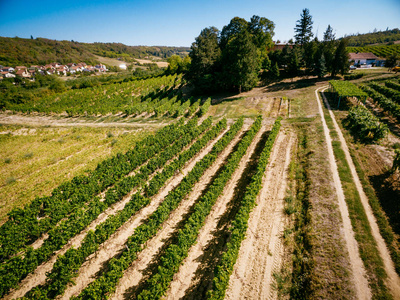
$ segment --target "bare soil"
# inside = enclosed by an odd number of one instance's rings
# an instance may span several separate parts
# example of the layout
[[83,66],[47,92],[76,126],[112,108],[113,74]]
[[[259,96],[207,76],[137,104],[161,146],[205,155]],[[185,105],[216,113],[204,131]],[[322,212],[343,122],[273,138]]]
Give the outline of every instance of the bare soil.
[[290,156],[294,140],[294,133],[281,132],[277,137],[263,181],[263,186],[257,199],[257,204],[250,216],[245,240],[242,243],[237,261],[227,289],[225,299],[277,299],[276,291],[270,287],[273,279],[273,273],[279,271],[281,264],[281,257],[283,253],[283,247],[282,240],[284,216],[283,211],[287,180],[287,171],[291,156]]

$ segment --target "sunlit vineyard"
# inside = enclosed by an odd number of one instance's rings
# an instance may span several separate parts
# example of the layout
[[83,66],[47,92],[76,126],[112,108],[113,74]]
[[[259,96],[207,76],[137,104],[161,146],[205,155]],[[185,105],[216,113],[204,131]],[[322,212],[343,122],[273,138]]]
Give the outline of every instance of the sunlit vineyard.
[[392,55],[400,55],[400,44],[395,44],[391,45],[375,45],[359,47],[347,47],[347,50],[352,53],[356,53],[359,52],[361,53],[366,52],[370,52],[374,54],[379,57],[386,58],[387,58]]

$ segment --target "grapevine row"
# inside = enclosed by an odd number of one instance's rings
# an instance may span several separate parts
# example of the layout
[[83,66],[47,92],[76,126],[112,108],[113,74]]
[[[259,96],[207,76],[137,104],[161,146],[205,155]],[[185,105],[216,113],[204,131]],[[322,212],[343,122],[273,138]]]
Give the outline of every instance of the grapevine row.
[[352,83],[348,81],[341,81],[333,80],[329,82],[329,83],[333,92],[339,97],[356,97],[360,99],[360,100],[366,97],[366,93],[361,90],[355,85]]
[[169,193],[157,209],[143,224],[136,228],[135,232],[129,238],[125,249],[119,257],[111,259],[109,263],[106,271],[87,287],[86,287],[76,299],[106,299],[108,295],[114,291],[123,273],[137,258],[138,253],[142,251],[147,241],[155,235],[169,216],[172,211],[177,208],[179,204],[193,188],[203,174],[211,165],[216,159],[218,155],[232,140],[243,125],[243,118],[240,118],[236,123],[232,125],[230,129],[214,146],[212,150],[203,159],[196,163],[194,167],[183,179],[180,184]]
[[363,86],[361,87],[365,92],[369,93],[368,94],[373,100],[375,102],[387,112],[392,115],[400,122],[400,105],[394,102],[388,98],[378,92],[377,92],[368,86]]
[[345,122],[350,130],[363,142],[373,142],[385,137],[388,131],[388,126],[380,122],[378,118],[373,115],[369,110],[362,105],[358,105],[351,108],[348,115],[345,120]]
[[175,140],[180,137],[183,133],[181,126],[183,121],[168,126],[162,129],[154,136],[149,136],[142,141],[137,143],[135,147],[124,154],[118,154],[111,158],[103,161],[88,176],[80,175],[54,189],[51,196],[37,198],[23,209],[19,208],[14,209],[8,214],[9,220],[0,227],[0,260],[6,259],[34,241],[44,233],[49,231],[62,219],[69,215],[70,213],[89,201],[95,196],[131,172],[140,165],[158,153],[170,144],[169,140]]
[[201,199],[196,203],[190,216],[182,229],[178,232],[177,242],[172,244],[166,249],[165,254],[161,257],[159,265],[156,272],[147,280],[146,287],[138,296],[138,299],[160,299],[165,293],[169,287],[174,275],[178,270],[183,261],[187,256],[192,245],[196,242],[198,234],[213,206],[222,192],[226,184],[236,169],[258,131],[261,127],[262,117],[258,117],[250,129],[242,139],[237,149],[229,159],[221,172]]
[[33,250],[29,248],[24,258],[18,256],[11,259],[8,263],[1,266],[0,273],[0,277],[2,282],[0,292],[2,295],[17,284],[20,280],[30,273],[41,263],[49,258],[53,252],[59,249],[68,242],[68,240],[74,236],[86,227],[94,220],[109,206],[119,200],[132,189],[145,181],[148,176],[174,156],[181,151],[182,148],[195,138],[203,131],[211,125],[211,119],[208,119],[201,125],[198,128],[194,126],[198,121],[195,119],[188,122],[182,135],[178,142],[163,150],[161,154],[152,158],[147,165],[143,166],[135,176],[126,178],[112,189],[107,192],[106,201],[102,202],[97,198],[89,204],[89,209],[85,211],[83,210],[78,210],[67,219],[62,222],[49,232],[49,236],[39,249]]
[[262,179],[264,175],[275,140],[279,132],[281,124],[280,123],[281,119],[279,117],[275,122],[262,152],[260,156],[256,172],[253,176],[240,203],[240,207],[229,229],[230,233],[230,237],[226,247],[226,251],[222,255],[220,262],[215,269],[215,275],[213,281],[213,287],[207,294],[207,299],[211,299],[215,300],[220,299],[224,299],[226,290],[228,286],[230,277],[237,259],[242,241],[245,239],[250,213],[255,205],[257,196],[262,186]]
[[394,101],[400,104],[400,91],[384,86],[378,84],[373,82],[372,82],[368,85],[380,93],[384,95]]
[[386,86],[395,90],[400,91],[400,84],[393,81],[386,81],[385,84]]
[[[36,287],[28,294],[28,298],[33,298],[44,297],[52,298],[63,293],[67,285],[77,273],[80,267],[87,257],[98,249],[99,245],[105,241],[137,211],[145,206],[149,203],[150,199],[143,197],[138,191],[125,206],[125,207],[116,214],[111,216],[104,222],[98,225],[94,231],[90,231],[84,239],[81,246],[77,249],[71,248],[63,255],[58,258],[51,272],[47,274],[48,279],[45,286]],[[226,128],[226,119],[223,119],[200,139],[187,150],[180,155],[170,166],[174,167],[175,173],[186,162],[203,148],[209,141],[217,136],[222,129]],[[164,176],[164,182],[168,179]],[[172,176],[173,172],[168,174]]]

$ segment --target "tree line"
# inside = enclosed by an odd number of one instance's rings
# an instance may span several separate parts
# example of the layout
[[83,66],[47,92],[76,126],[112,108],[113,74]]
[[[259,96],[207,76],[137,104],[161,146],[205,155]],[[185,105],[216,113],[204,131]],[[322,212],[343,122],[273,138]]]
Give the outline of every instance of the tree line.
[[293,77],[303,75],[315,75],[321,78],[329,73],[333,76],[346,73],[349,67],[348,54],[346,49],[348,41],[347,39],[336,40],[333,28],[329,25],[324,34],[322,42],[312,33],[312,17],[307,7],[302,13],[296,24],[294,37],[295,41],[291,40],[282,50],[273,50],[274,23],[265,17],[253,16],[250,21],[237,17],[233,18],[221,31],[212,26],[202,30],[192,45],[189,56],[191,60],[190,64],[182,64],[181,70],[186,69],[185,78],[201,92],[208,92],[224,90],[239,92],[252,89],[262,77],[266,78],[275,79],[282,77]]

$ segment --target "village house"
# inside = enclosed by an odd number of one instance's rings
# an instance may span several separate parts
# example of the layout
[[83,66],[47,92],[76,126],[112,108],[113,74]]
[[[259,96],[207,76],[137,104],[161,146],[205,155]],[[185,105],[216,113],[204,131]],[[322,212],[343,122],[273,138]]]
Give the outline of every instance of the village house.
[[16,71],[17,70],[14,74],[20,77],[26,78],[30,78],[31,76],[31,75],[28,71],[26,67],[16,67]]
[[385,59],[380,58],[375,55],[372,53],[349,53],[349,61],[350,61],[354,62],[354,65],[358,67],[367,66],[384,66],[385,60]]

